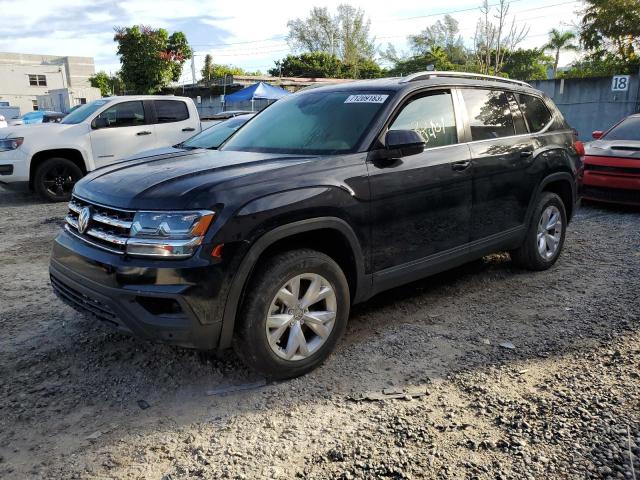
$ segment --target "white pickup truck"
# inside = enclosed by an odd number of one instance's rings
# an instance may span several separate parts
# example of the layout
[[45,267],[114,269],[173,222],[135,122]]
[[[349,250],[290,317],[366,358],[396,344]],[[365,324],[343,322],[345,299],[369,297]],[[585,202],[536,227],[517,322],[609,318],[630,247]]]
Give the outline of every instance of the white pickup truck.
[[141,151],[175,145],[200,132],[203,128],[195,105],[190,98],[171,96],[152,96],[146,95],[103,98],[78,108],[68,115],[59,123],[53,123],[8,127],[0,130],[0,184],[11,184],[28,181],[29,186],[49,201],[64,201],[69,200],[74,183],[89,171],[118,161]]

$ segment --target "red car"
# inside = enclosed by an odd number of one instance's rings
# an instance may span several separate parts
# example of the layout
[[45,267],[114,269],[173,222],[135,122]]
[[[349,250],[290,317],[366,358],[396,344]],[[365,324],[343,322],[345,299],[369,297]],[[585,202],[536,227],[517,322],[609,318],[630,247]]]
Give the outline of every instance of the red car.
[[605,132],[595,130],[592,135],[595,140],[585,145],[584,173],[582,178],[581,195],[583,199],[625,204],[640,205],[640,114],[634,114],[625,118]]

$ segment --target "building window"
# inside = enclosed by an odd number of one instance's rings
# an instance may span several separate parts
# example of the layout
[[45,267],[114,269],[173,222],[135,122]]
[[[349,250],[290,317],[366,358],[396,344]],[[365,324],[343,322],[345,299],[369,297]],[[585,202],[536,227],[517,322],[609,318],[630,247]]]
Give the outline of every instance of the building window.
[[32,100],[32,103],[33,111],[37,111],[39,110],[38,101],[36,100]]
[[83,105],[87,103],[87,101],[85,97],[81,97],[78,99],[80,104]]
[[29,80],[29,84],[32,86],[47,86],[46,77],[45,75],[28,74]]

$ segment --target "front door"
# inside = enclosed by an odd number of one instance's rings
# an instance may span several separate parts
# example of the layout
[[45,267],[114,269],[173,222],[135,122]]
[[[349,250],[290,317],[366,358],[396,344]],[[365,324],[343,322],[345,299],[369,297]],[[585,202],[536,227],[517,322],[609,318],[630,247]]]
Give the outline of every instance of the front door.
[[527,169],[532,163],[536,143],[527,132],[523,117],[512,93],[496,90],[467,88],[460,90],[467,114],[469,130],[465,133],[471,141],[469,145],[473,162],[473,202],[471,232],[471,241],[483,239],[522,226],[531,195],[529,184]]
[[116,104],[106,109],[95,118],[92,123],[96,127],[91,130],[90,136],[94,160],[97,168],[114,162],[143,151],[156,147],[155,125],[149,124],[148,115],[142,101],[129,101]]
[[412,129],[420,133],[426,144],[424,152],[399,159],[394,162],[369,163],[369,172],[372,197],[372,261],[374,272],[391,273],[415,266],[417,270],[430,257],[435,257],[442,252],[464,247],[469,242],[469,228],[472,198],[470,153],[467,145],[458,143],[462,131],[456,113],[453,93],[449,90],[439,90],[419,94],[408,99],[391,121],[389,129]]

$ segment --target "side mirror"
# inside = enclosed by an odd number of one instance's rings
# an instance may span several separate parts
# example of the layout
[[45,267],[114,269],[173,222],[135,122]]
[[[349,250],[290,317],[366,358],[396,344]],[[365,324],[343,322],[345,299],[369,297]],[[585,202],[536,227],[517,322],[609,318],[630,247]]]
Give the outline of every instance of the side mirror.
[[106,128],[108,125],[107,119],[103,117],[96,117],[91,123],[91,124],[92,129],[97,129]]
[[595,139],[600,139],[603,135],[603,131],[599,131],[599,130],[597,131],[593,131],[592,133],[592,137]]
[[385,147],[388,154],[389,158],[398,158],[418,154],[424,152],[425,143],[420,134],[413,130],[390,130],[386,132],[385,141]]

